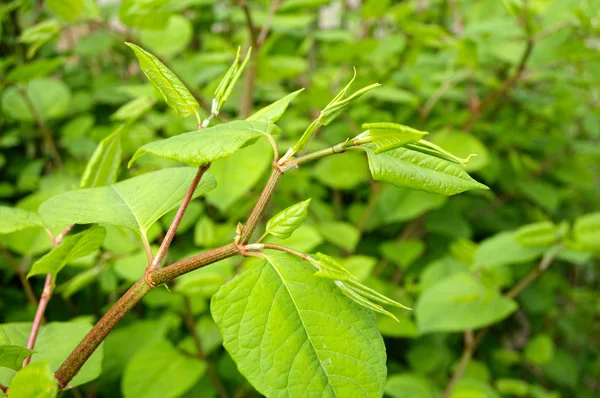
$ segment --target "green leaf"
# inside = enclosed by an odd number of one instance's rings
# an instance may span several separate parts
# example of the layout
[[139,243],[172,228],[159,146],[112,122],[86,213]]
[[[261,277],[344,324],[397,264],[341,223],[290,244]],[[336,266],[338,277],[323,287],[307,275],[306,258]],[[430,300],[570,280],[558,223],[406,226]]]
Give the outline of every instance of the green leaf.
[[213,111],[219,111],[222,106],[228,99],[232,91],[247,65],[250,59],[252,47],[249,47],[245,58],[241,65],[239,63],[240,48],[239,47],[234,61],[217,87],[214,93],[214,99],[217,103],[213,105]]
[[353,224],[345,222],[337,222],[333,221],[331,222],[326,222],[318,224],[317,227],[321,235],[327,241],[339,247],[347,252],[353,252],[358,244],[360,237],[360,231]]
[[144,30],[140,32],[140,40],[142,45],[148,48],[158,55],[162,57],[170,58],[180,53],[188,47],[193,36],[193,26],[189,19],[181,15],[172,15],[164,28],[157,30]]
[[397,148],[409,143],[418,141],[429,133],[420,131],[404,125],[393,123],[387,123],[373,123],[363,124],[361,128],[368,129],[367,133],[362,139],[363,133],[354,139],[358,139],[360,143],[372,142],[376,147],[375,153],[378,154],[393,149]]
[[172,71],[153,55],[134,44],[130,43],[124,43],[133,50],[139,61],[141,69],[153,85],[163,96],[167,104],[176,111],[178,115],[184,117],[196,113],[199,109],[199,104],[190,92]]
[[128,102],[115,111],[111,116],[111,120],[124,121],[131,121],[135,120],[139,118],[153,107],[155,102],[154,98],[142,96],[134,99]]
[[106,232],[104,228],[99,226],[94,226],[89,229],[80,233],[66,237],[62,242],[48,253],[33,264],[30,271],[27,276],[28,278],[35,275],[46,274],[51,274],[54,278],[66,264],[72,261],[92,253],[98,249],[102,244],[104,240]]
[[293,205],[281,211],[268,220],[264,235],[270,234],[279,238],[284,239],[288,238],[302,223],[308,214],[308,207],[311,200],[310,198],[306,200]]
[[464,165],[466,171],[473,172],[486,167],[489,161],[489,154],[487,149],[483,143],[474,135],[455,131],[443,131],[445,132],[436,133],[431,140],[436,144],[444,148],[451,153],[455,154],[459,158],[469,159],[472,154],[476,154],[478,156],[473,157]]
[[121,385],[121,389],[125,398],[174,398],[180,396],[193,387],[206,371],[206,365],[203,361],[185,356],[171,345],[169,341],[162,339],[148,344],[135,355],[128,363],[125,368]]
[[23,43],[30,44],[27,53],[27,59],[32,58],[40,47],[46,43],[59,33],[60,29],[60,23],[56,19],[52,19],[43,21],[24,30],[18,40]]
[[[39,332],[31,362],[24,370],[36,363],[48,361],[52,371],[57,370],[67,357],[91,329],[93,325],[80,320],[69,322],[51,322],[41,326]],[[101,344],[69,384],[70,386],[75,387],[95,379],[100,375],[105,344]],[[12,343],[25,346],[31,329],[31,323],[9,323],[1,325]],[[0,373],[0,383],[8,385],[15,372],[9,370],[10,374]]]
[[529,385],[525,381],[518,379],[501,378],[495,381],[496,389],[502,394],[506,396],[517,397],[524,397],[529,396]]
[[412,263],[422,256],[425,250],[425,244],[419,240],[404,240],[400,242],[393,241],[385,242],[380,246],[380,251],[384,257],[392,261],[404,270],[408,269]]
[[574,223],[573,232],[573,237],[575,241],[583,250],[596,251],[600,250],[600,212],[596,212],[579,217]]
[[147,153],[153,154],[160,157],[185,163],[204,164],[229,156],[237,150],[252,143],[258,138],[268,136],[276,127],[273,123],[262,121],[233,121],[205,129],[179,135],[147,144],[138,149],[129,163],[130,166],[137,159]]
[[[71,93],[67,85],[61,81],[48,78],[40,78],[29,82],[25,92],[32,105],[44,120],[56,119],[65,115],[69,110],[71,102]],[[22,92],[14,86],[7,89],[2,97],[2,108],[8,116],[21,121],[33,122],[35,119],[28,102],[24,97]]]
[[42,59],[38,59],[28,63],[17,66],[9,72],[6,78],[10,81],[23,83],[33,79],[45,76],[51,73],[63,65],[65,61],[63,58],[55,57],[56,58]]
[[22,363],[26,357],[30,355],[33,351],[19,345],[11,344],[11,343],[2,326],[0,324],[0,367],[4,367],[9,368],[14,370],[18,370],[22,367]]
[[83,8],[83,0],[46,0],[45,3],[48,9],[65,21],[69,22],[77,19],[80,15]]
[[265,243],[277,244],[286,246],[301,252],[310,252],[319,245],[323,243],[323,239],[316,228],[307,224],[302,224],[299,228],[295,230],[289,238],[282,239],[272,236],[267,237]]
[[433,385],[428,378],[423,375],[416,373],[404,373],[390,376],[386,382],[385,391],[386,395],[393,398],[434,398],[438,396]]
[[398,148],[393,150],[378,154],[371,150],[367,149],[367,153],[371,172],[375,180],[386,181],[400,187],[405,187],[448,196],[457,194],[472,189],[490,189],[472,178],[461,166],[446,160],[416,151],[403,148]]
[[0,206],[0,219],[3,221],[0,224],[0,234],[5,234],[10,233],[24,229],[39,226],[43,226],[42,220],[38,214],[36,213],[21,209],[5,206]]
[[554,355],[554,343],[552,339],[549,335],[541,334],[534,337],[530,340],[525,348],[524,354],[526,359],[530,362],[537,365],[541,365],[550,361],[551,361]]
[[418,326],[420,333],[445,332],[456,332],[484,327],[504,319],[518,308],[514,301],[502,296],[496,291],[485,286],[469,273],[457,273],[426,290],[418,299],[415,309]]
[[296,91],[289,94],[275,102],[261,109],[250,116],[245,120],[265,120],[269,121],[273,123],[277,122],[282,116],[291,102],[295,99],[296,96],[302,92],[304,88]]
[[140,2],[139,0],[124,0],[121,4],[119,11],[119,19],[126,25],[134,28],[143,29],[161,29],[165,27],[169,20],[171,15],[170,5],[170,1],[160,0],[148,0]]
[[79,188],[87,188],[98,187],[115,183],[122,155],[121,142],[121,131],[123,126],[121,126],[101,141],[95,150],[87,164],[81,179]]
[[[195,168],[177,167],[159,170],[128,179],[109,186],[72,191],[52,197],[40,206],[39,211],[46,225],[52,227],[73,224],[106,223],[131,228],[145,235],[154,222],[170,211],[178,206],[185,195],[197,171]],[[205,173],[193,196],[198,197],[213,189],[216,185],[214,178],[209,173]]]
[[287,254],[269,256],[269,261],[258,264],[236,276],[232,281],[222,287],[212,300],[211,311],[224,339],[224,345],[242,373],[259,392],[267,396],[382,396],[386,376],[385,351],[382,339],[377,329],[373,314],[348,300],[339,292],[331,281],[315,277],[309,264]]
[[513,264],[518,264],[530,262],[541,256],[549,247],[525,247],[518,243],[515,232],[502,232],[484,240],[479,245],[475,253],[473,270],[491,268]]
[[369,180],[367,166],[363,156],[358,153],[349,152],[342,155],[325,157],[317,162],[312,171],[314,177],[323,184],[329,187],[339,189],[348,190],[356,188],[360,184]]
[[19,398],[55,398],[58,392],[58,386],[50,369],[48,362],[44,361],[45,362],[33,363],[21,370],[17,374],[13,379],[10,385],[10,397]]
[[544,221],[526,225],[520,228],[516,232],[515,239],[520,245],[528,247],[537,247],[542,246],[546,247],[555,243],[558,237],[558,231],[556,225],[550,221]]

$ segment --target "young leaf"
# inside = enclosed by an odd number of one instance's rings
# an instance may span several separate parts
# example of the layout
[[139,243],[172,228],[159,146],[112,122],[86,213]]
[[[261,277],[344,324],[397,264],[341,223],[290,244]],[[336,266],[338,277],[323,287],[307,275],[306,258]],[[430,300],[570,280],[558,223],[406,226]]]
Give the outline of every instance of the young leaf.
[[[108,223],[133,229],[143,234],[161,217],[178,206],[185,195],[197,171],[195,168],[181,167],[175,167],[148,173],[125,180],[109,186],[71,191],[52,197],[40,206],[39,212],[47,226],[53,227],[71,224]],[[211,174],[205,173],[195,192],[194,197],[202,195],[213,189],[217,185]]]
[[22,367],[22,363],[26,357],[30,355],[33,351],[19,345],[11,344],[11,343],[2,326],[0,324],[0,367],[4,367],[9,368],[14,370],[18,370]]
[[213,298],[211,304],[211,312],[223,336],[224,345],[242,373],[259,392],[266,396],[382,396],[386,375],[384,345],[371,312],[347,300],[330,281],[315,277],[304,261],[288,254],[272,255],[265,261],[243,272],[221,288]]
[[20,397],[27,398],[31,397],[40,398],[52,398],[56,397],[58,390],[57,383],[50,369],[48,362],[44,362],[32,363],[18,372],[13,379],[10,385],[10,397]]
[[291,102],[295,99],[296,96],[302,92],[305,89],[303,88],[289,94],[275,102],[261,109],[250,116],[245,120],[267,120],[273,123],[277,122],[282,116]]
[[3,220],[0,224],[0,234],[5,234],[36,226],[43,226],[42,220],[38,214],[36,213],[21,209],[5,206],[0,206],[0,220]]
[[51,274],[54,278],[66,264],[72,261],[92,253],[100,247],[104,240],[106,233],[105,228],[98,226],[94,226],[89,229],[80,233],[66,237],[61,243],[33,264],[27,276],[28,278],[35,275],[44,274]]
[[111,120],[124,121],[132,121],[137,119],[149,110],[151,109],[155,102],[153,98],[149,97],[142,96],[134,99],[128,102],[115,111],[111,116]]
[[237,66],[237,57],[236,60],[236,67],[235,71],[231,77],[229,82],[224,91],[219,97],[215,96],[219,104],[218,109],[222,108],[221,107],[229,98],[233,89],[240,78],[248,63],[250,59],[252,48],[249,48],[247,52],[246,56],[244,60],[240,66]]
[[376,147],[375,153],[377,154],[403,146],[409,143],[418,141],[429,133],[423,132],[400,124],[383,122],[381,123],[373,123],[363,124],[361,128],[368,129],[368,134],[363,138],[359,139],[360,143],[372,142]]
[[472,189],[490,189],[473,179],[461,166],[439,158],[405,148],[397,148],[393,150],[378,154],[368,148],[367,152],[370,169],[374,179],[389,182],[400,187],[405,187],[448,196],[456,194]]
[[600,212],[596,212],[579,217],[575,222],[573,230],[573,236],[577,245],[582,249],[588,251],[596,251],[600,250]]
[[228,157],[237,150],[248,145],[261,137],[265,137],[278,127],[268,121],[233,121],[205,129],[179,135],[147,144],[138,149],[130,161],[129,166],[137,159],[147,153],[153,154],[160,157],[181,162],[195,164],[205,164],[221,158]]
[[406,145],[409,149],[433,156],[455,163],[465,166],[473,156],[478,156],[475,154],[471,154],[466,158],[460,158],[445,150],[437,145],[425,140],[419,140],[419,141],[412,143]]
[[518,307],[514,301],[504,297],[492,288],[488,288],[469,273],[458,273],[435,284],[420,296],[415,308],[420,333],[443,332],[456,332],[480,328],[500,321],[515,311]]
[[308,209],[311,199],[306,200],[293,205],[283,210],[268,220],[266,227],[265,233],[264,235],[270,234],[282,239],[288,238],[302,223],[308,214]]
[[95,150],[87,164],[81,179],[79,188],[89,188],[102,186],[111,184],[116,181],[118,170],[122,155],[120,133],[123,126],[119,126],[114,132],[102,140]]
[[134,44],[130,43],[124,43],[133,50],[139,61],[141,69],[154,86],[163,96],[167,104],[176,111],[178,115],[184,117],[196,113],[199,109],[199,104],[190,92],[171,70],[170,70],[159,60],[153,55]]
[[558,235],[558,231],[556,225],[550,221],[543,221],[537,223],[529,224],[518,229],[515,238],[520,245],[529,247],[544,246],[549,246],[556,242]]

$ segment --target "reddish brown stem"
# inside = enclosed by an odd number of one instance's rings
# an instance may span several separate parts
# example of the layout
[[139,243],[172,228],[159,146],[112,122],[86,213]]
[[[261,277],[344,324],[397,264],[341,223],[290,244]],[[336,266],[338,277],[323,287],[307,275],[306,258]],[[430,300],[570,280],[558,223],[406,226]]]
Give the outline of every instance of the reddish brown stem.
[[[45,310],[50,299],[52,294],[52,290],[53,280],[52,275],[48,274],[46,278],[43,290],[36,313],[33,323],[31,332],[28,339],[27,346],[28,350],[33,350],[37,337],[44,315]],[[31,354],[23,362],[23,367],[29,364],[31,360]]]
[[8,390],[8,387],[0,383],[0,390],[4,392],[5,394]]
[[160,268],[172,241],[191,200],[202,177],[210,166],[210,162],[208,164],[200,166],[172,222],[151,265],[151,269],[156,269]]

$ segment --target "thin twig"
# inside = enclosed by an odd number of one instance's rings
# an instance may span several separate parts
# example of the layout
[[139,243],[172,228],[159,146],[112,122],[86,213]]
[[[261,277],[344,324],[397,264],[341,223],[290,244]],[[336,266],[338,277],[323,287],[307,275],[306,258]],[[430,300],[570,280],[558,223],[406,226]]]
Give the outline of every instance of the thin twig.
[[464,348],[462,356],[460,361],[454,373],[452,378],[446,388],[443,395],[444,398],[449,398],[451,394],[453,389],[464,373],[472,357],[473,353],[475,349],[474,343],[473,330],[467,330],[464,334]]
[[181,204],[172,222],[150,267],[152,269],[156,269],[160,268],[172,241],[183,217],[194,194],[201,179],[210,166],[210,162],[199,167]]
[[186,318],[185,316],[186,325],[189,331],[197,351],[197,357],[201,360],[203,360],[207,367],[208,372],[212,382],[217,389],[221,398],[227,398],[228,395],[211,361],[207,358],[203,351],[200,338],[196,328],[194,316],[191,305],[190,300],[188,296],[184,296],[184,303],[186,311]]
[[0,246],[0,250],[5,257],[15,273],[18,277],[22,285],[28,299],[30,303],[36,305],[38,302],[37,298],[28,279],[27,278],[25,273],[17,263],[14,258],[11,254],[4,246]]
[[261,30],[257,37],[256,42],[257,47],[261,47],[264,43],[269,33],[270,28],[274,19],[275,14],[282,0],[273,0],[270,6],[269,13]]

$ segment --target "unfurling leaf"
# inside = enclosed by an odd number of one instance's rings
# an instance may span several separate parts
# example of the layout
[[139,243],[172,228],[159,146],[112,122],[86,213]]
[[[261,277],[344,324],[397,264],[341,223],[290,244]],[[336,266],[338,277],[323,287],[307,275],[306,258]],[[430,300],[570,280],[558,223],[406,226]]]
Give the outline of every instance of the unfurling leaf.
[[367,397],[382,396],[386,377],[385,350],[373,314],[344,297],[331,282],[314,276],[310,267],[302,260],[287,254],[268,256],[268,261],[262,262],[243,272],[222,287],[212,299],[211,312],[223,336],[224,345],[241,372],[260,393],[266,396],[310,396]]
[[278,121],[284,113],[289,105],[293,99],[305,89],[303,88],[289,94],[275,102],[261,109],[250,116],[245,120],[266,120],[274,123]]
[[217,103],[216,111],[220,110],[222,106],[228,99],[232,91],[247,65],[250,59],[252,48],[250,47],[247,52],[246,56],[240,66],[239,61],[240,49],[239,47],[234,61],[217,87],[214,93],[214,97]]
[[[49,228],[73,224],[106,223],[130,228],[139,232],[144,236],[153,223],[180,204],[197,172],[196,168],[182,167],[175,167],[148,173],[125,180],[108,186],[71,191],[52,197],[41,205],[39,209],[40,215]],[[202,195],[215,188],[216,182],[211,174],[205,173],[197,187],[194,197]]]
[[233,121],[205,129],[178,135],[162,140],[152,142],[139,148],[130,161],[129,166],[137,159],[146,153],[150,153],[160,157],[181,162],[195,164],[205,164],[221,158],[228,157],[237,150],[246,146],[261,137],[265,137],[278,128],[273,124],[266,121]]
[[348,297],[355,302],[360,305],[390,317],[397,321],[397,317],[382,307],[379,303],[393,306],[409,310],[411,309],[399,303],[358,282],[355,276],[348,271],[339,263],[331,257],[321,253],[317,253],[318,260],[310,261],[318,270],[314,275],[327,279],[332,279],[337,287]]
[[115,182],[117,178],[117,174],[122,155],[120,134],[122,127],[121,125],[112,133],[101,141],[95,150],[87,164],[81,179],[79,188],[89,188],[102,186],[111,184]]
[[162,94],[167,104],[176,111],[177,114],[182,117],[197,113],[199,109],[199,104],[187,88],[172,71],[153,55],[134,44],[130,43],[124,43],[132,49],[139,61],[140,67],[143,72],[156,89]]
[[419,140],[419,141],[412,143],[406,145],[409,149],[433,156],[455,163],[465,166],[473,156],[478,156],[475,154],[471,154],[466,158],[460,158],[445,150],[437,145],[425,140]]
[[268,221],[266,227],[265,235],[270,234],[282,239],[288,238],[302,223],[308,214],[308,209],[311,199],[309,199],[293,205],[279,212]]
[[0,234],[6,234],[32,227],[43,226],[42,220],[38,214],[22,209],[5,206],[0,206],[0,220],[2,221],[0,224]]
[[368,157],[370,170],[375,180],[386,181],[400,187],[405,187],[448,196],[456,194],[472,189],[489,189],[488,187],[476,181],[459,165],[443,159],[420,152],[404,148],[397,148],[377,155],[373,150],[366,149]]
[[549,246],[556,242],[558,235],[558,230],[555,224],[550,221],[544,221],[536,223],[529,224],[517,229],[515,238],[520,245],[529,247],[544,246]]
[[381,122],[383,123],[373,123],[363,124],[362,128],[369,130],[355,138],[361,144],[371,142],[376,146],[375,153],[379,154],[380,153],[406,145],[406,144],[418,141],[429,133],[417,130],[410,127],[399,124]]
[[102,245],[107,231],[103,227],[97,226],[93,226],[92,228],[77,234],[66,237],[61,243],[33,264],[31,269],[27,276],[28,278],[35,275],[44,274],[51,274],[54,278],[66,264],[77,259],[92,253]]

